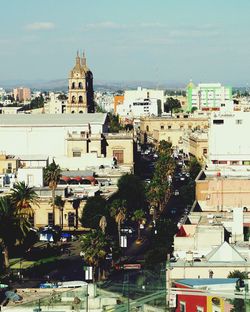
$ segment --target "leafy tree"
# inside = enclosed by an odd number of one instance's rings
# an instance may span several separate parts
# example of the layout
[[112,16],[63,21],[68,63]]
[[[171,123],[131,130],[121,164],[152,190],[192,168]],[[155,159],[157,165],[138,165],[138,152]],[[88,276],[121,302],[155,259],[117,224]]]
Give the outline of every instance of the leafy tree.
[[140,209],[146,209],[146,199],[144,186],[142,182],[138,176],[131,174],[124,174],[118,181],[118,191],[115,195],[115,199],[118,198],[126,201],[126,207],[128,215],[128,216],[132,216],[134,211]]
[[231,272],[230,271],[227,277],[228,278],[238,278],[242,280],[247,279],[248,279],[248,275],[247,272],[236,270],[235,270]]
[[22,214],[27,217],[33,215],[34,212],[32,208],[32,204],[37,206],[39,202],[38,199],[39,198],[33,187],[30,187],[23,182],[17,182],[11,190],[10,194],[10,198],[12,202],[12,203],[16,208],[17,209],[17,213]]
[[59,93],[58,99],[61,100],[67,100],[68,98],[66,94],[62,93],[60,95]]
[[99,196],[92,197],[88,198],[86,204],[83,209],[82,214],[80,221],[83,227],[94,229],[98,229],[99,228],[99,224],[101,217],[105,216],[107,220],[108,219],[109,213],[107,206],[106,200],[99,195]]
[[121,244],[121,223],[123,223],[126,218],[126,202],[125,200],[115,199],[111,204],[110,213],[111,217],[115,218],[115,222],[117,223],[117,227],[118,235],[119,247]]
[[180,198],[184,206],[191,205],[192,205],[195,199],[195,182],[192,180],[191,180],[186,184],[184,185],[179,188]]
[[164,105],[164,111],[167,112],[171,112],[171,116],[173,111],[174,110],[179,109],[181,108],[181,104],[179,100],[172,97],[168,97],[170,98],[167,98],[166,103]]
[[122,125],[121,127],[119,120],[119,117],[120,116],[109,113],[108,118],[109,116],[109,132],[114,133],[120,132],[118,131],[122,129]]
[[5,267],[8,268],[9,266],[9,248],[14,246],[17,240],[21,243],[27,235],[30,229],[30,225],[28,221],[27,214],[22,213],[22,211],[15,206],[13,201],[10,196],[0,197],[0,241],[2,245],[4,255],[4,259]]
[[98,230],[92,230],[92,231],[80,237],[81,244],[81,248],[84,254],[84,259],[89,265],[93,267],[93,282],[95,282],[96,278],[100,280],[102,265],[104,264],[106,256],[110,251],[110,241],[107,237],[102,231]]
[[191,109],[191,113],[193,113],[199,108],[195,107],[192,107]]
[[189,167],[190,178],[193,180],[195,180],[202,168],[201,164],[199,162],[196,158],[197,157],[193,157],[190,162]]
[[175,169],[175,163],[171,155],[172,153],[171,144],[165,141],[161,141],[158,149],[159,157],[155,165],[155,169],[153,177],[147,191],[147,197],[149,202],[151,206],[155,206],[157,208],[162,212],[170,197],[172,192],[172,188],[170,176],[172,177]]
[[133,215],[132,220],[137,222],[138,228],[138,235],[137,240],[140,240],[141,239],[141,235],[140,226],[146,218],[145,217],[145,212],[143,210],[139,209],[140,210],[136,210]]
[[55,163],[54,158],[53,161],[46,169],[45,167],[44,176],[45,182],[47,183],[52,192],[52,199],[53,217],[53,223],[55,223],[55,191],[56,189],[61,176],[61,171],[60,166]]

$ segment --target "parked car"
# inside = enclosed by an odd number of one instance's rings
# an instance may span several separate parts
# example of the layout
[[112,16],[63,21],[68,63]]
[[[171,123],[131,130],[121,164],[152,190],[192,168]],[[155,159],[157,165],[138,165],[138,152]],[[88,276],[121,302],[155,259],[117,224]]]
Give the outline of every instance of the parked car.
[[121,233],[128,234],[132,234],[136,231],[131,227],[124,227],[122,228],[121,229]]
[[175,190],[174,191],[174,196],[179,196],[179,194],[180,194],[178,189],[177,189]]

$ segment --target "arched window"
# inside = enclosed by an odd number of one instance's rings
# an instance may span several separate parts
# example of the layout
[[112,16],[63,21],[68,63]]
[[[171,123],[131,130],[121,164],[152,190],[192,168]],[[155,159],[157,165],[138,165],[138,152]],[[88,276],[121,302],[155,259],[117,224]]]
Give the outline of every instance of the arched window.
[[149,126],[147,124],[146,129],[147,133],[149,130]]
[[73,114],[76,112],[74,111],[70,112]]
[[76,101],[76,100],[75,96],[72,96],[72,103],[75,103]]
[[82,112],[84,111],[79,111],[80,114],[84,113]]
[[82,82],[79,82],[78,87],[79,89],[83,89],[83,85]]
[[75,81],[74,83],[73,81],[72,86],[72,87],[70,88],[75,89]]
[[79,103],[83,103],[83,97],[81,96],[79,96]]

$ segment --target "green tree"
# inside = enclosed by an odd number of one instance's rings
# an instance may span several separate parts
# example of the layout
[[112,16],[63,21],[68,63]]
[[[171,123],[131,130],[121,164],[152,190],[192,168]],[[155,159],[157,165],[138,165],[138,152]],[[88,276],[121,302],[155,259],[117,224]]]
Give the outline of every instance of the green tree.
[[47,169],[46,167],[44,173],[44,177],[45,181],[51,190],[52,192],[52,200],[53,218],[53,224],[55,224],[55,191],[56,189],[61,176],[61,171],[60,166],[55,163],[54,159],[53,159],[52,163],[48,165]]
[[39,198],[33,187],[30,187],[23,182],[19,182],[14,185],[10,192],[10,198],[14,206],[16,207],[17,213],[22,214],[27,217],[33,215],[34,211],[33,210],[32,205],[38,205],[39,203]]
[[128,216],[128,218],[132,216],[134,211],[140,209],[146,210],[146,199],[144,185],[138,176],[131,174],[124,174],[118,181],[118,191],[115,195],[113,199],[117,199],[125,200],[126,202],[126,208]]
[[172,97],[168,97],[170,98],[167,98],[166,103],[164,105],[164,111],[167,112],[171,112],[171,116],[173,111],[181,108],[181,104],[179,100]]
[[9,267],[9,248],[14,246],[17,241],[21,243],[27,235],[30,229],[30,225],[28,221],[27,214],[23,212],[15,206],[13,201],[10,196],[0,197],[0,239],[3,249],[5,269]]
[[147,196],[149,203],[150,201],[150,206],[156,207],[159,211],[163,211],[170,197],[172,192],[172,188],[171,181],[170,177],[172,177],[175,169],[175,163],[171,155],[172,153],[171,144],[165,141],[161,141],[158,149],[159,157],[155,164],[155,169],[153,177],[149,186],[147,190]]
[[232,271],[230,271],[227,277],[228,278],[238,278],[242,280],[247,279],[248,279],[248,273],[243,271],[235,270],[231,272]]
[[120,116],[116,115],[110,113],[108,114],[109,124],[109,132],[114,133],[115,133],[119,132],[122,128],[122,126],[121,126],[119,121],[119,117]]
[[133,215],[132,220],[136,222],[137,222],[137,226],[138,234],[137,240],[141,240],[141,232],[140,225],[146,220],[145,216],[145,212],[143,210],[139,209],[140,210],[136,210]]
[[189,168],[190,178],[193,180],[195,180],[202,168],[201,164],[199,162],[196,157],[192,157],[191,162],[190,160]]
[[55,197],[54,204],[56,208],[60,211],[60,226],[62,230],[63,228],[63,213],[65,202],[65,200],[63,200],[61,195],[56,195]]
[[111,218],[112,216],[117,224],[119,247],[121,244],[121,225],[124,221],[126,218],[126,201],[124,200],[116,199],[118,200],[114,200],[111,204],[110,212]]
[[97,279],[99,282],[101,275],[102,264],[105,262],[106,255],[110,252],[110,241],[107,237],[102,231],[98,230],[90,230],[92,231],[80,237],[81,244],[81,248],[83,252],[84,256],[84,260],[91,266],[93,267],[93,281],[94,283]]
[[83,227],[87,228],[96,229],[96,231],[99,227],[99,224],[101,217],[105,216],[108,221],[109,210],[108,212],[108,210],[106,200],[99,195],[99,196],[92,197],[88,198],[86,204],[83,209],[82,214],[80,221]]

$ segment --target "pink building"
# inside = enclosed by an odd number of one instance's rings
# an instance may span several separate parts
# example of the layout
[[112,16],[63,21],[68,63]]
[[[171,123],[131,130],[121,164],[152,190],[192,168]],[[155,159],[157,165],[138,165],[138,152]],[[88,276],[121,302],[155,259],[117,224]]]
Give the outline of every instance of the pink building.
[[19,87],[21,88],[17,88],[13,89],[13,95],[15,99],[15,101],[17,101],[21,102],[29,100],[31,97],[31,93],[30,88]]

